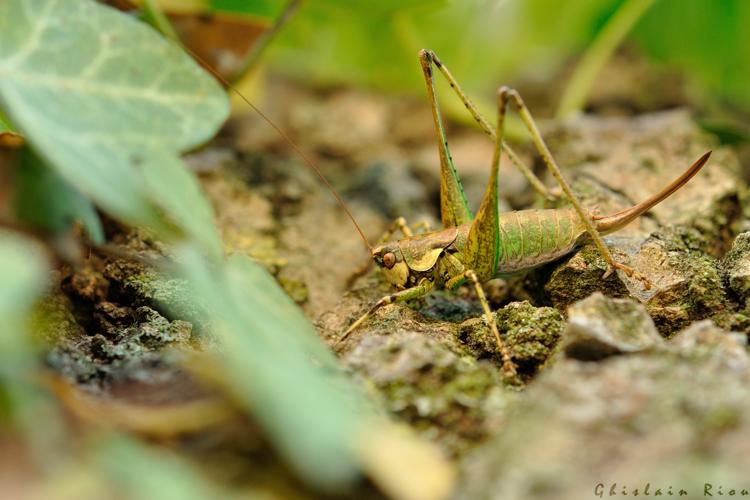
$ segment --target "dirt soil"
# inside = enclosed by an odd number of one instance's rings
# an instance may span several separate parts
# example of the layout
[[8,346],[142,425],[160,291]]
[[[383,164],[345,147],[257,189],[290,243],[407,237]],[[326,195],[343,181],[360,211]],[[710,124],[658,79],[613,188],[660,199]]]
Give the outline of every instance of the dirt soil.
[[[213,203],[228,252],[245,252],[264,265],[317,326],[319,334],[383,409],[441,447],[461,470],[460,498],[589,498],[599,483],[620,488],[702,491],[704,481],[741,488],[750,462],[750,361],[746,348],[750,324],[750,215],[745,181],[735,153],[701,130],[684,108],[629,116],[589,114],[560,123],[541,123],[551,149],[585,205],[606,214],[623,209],[659,190],[706,151],[713,150],[709,165],[683,189],[629,227],[605,239],[616,257],[646,275],[655,286],[650,290],[619,272],[603,280],[604,261],[589,245],[564,259],[507,280],[493,280],[485,286],[500,330],[520,371],[521,385],[509,385],[503,380],[498,355],[474,293],[467,287],[455,293],[437,292],[411,303],[386,306],[341,344],[335,342],[348,325],[391,290],[374,268],[359,272],[369,259],[366,248],[333,197],[267,125],[254,116],[236,117],[216,141],[188,158]],[[211,392],[180,366],[211,338],[195,334],[205,328],[187,308],[179,315],[180,282],[154,286],[153,271],[146,264],[95,254],[87,268],[59,271],[60,291],[45,303],[41,321],[49,321],[49,365],[93,400],[116,401],[124,409],[197,405],[213,409],[170,435],[170,445],[197,459],[218,478],[230,482],[253,482],[280,495],[308,495],[276,461],[254,422],[235,417],[219,431],[196,430],[217,416]],[[315,160],[347,202],[370,241],[375,241],[396,216],[439,227],[439,164],[429,107],[420,100],[385,97],[347,88],[316,93],[283,81],[273,82],[267,110]],[[450,125],[450,147],[472,207],[477,206],[487,180],[493,145],[481,131]],[[505,158],[501,170],[502,210],[541,206],[523,177]],[[159,258],[160,244],[109,222],[109,241],[140,255]],[[525,160],[546,178],[543,166],[527,142],[518,148]],[[148,422],[135,432],[154,433]]]

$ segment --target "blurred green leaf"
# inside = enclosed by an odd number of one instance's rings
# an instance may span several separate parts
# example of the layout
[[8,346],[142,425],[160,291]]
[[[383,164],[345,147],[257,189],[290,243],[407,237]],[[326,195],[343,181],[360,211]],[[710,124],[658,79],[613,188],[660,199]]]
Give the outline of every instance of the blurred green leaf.
[[709,111],[708,116],[703,117],[699,117],[695,120],[703,129],[717,136],[722,144],[739,144],[745,142],[750,142],[750,123],[724,112],[718,111]]
[[36,380],[41,363],[29,330],[29,312],[46,288],[48,276],[48,264],[40,247],[34,243],[9,232],[0,231],[0,310],[3,326],[0,336],[0,425],[10,423],[30,445],[30,450],[41,463],[54,462],[54,445],[62,436],[61,421],[48,395],[37,385]]
[[583,54],[568,82],[561,98],[556,114],[557,118],[563,118],[582,110],[590,91],[602,68],[612,56],[635,25],[653,4],[655,0],[628,0],[623,3],[602,28],[593,41]]
[[0,236],[0,303],[0,316],[3,320],[3,332],[0,336],[0,357],[4,360],[0,364],[0,373],[7,375],[17,375],[14,370],[16,364],[19,360],[15,354],[26,349],[19,347],[26,344],[28,340],[24,337],[26,317],[33,303],[43,291],[47,277],[47,265],[39,247],[24,239],[7,232],[1,231]]
[[74,221],[80,221],[93,242],[99,244],[104,243],[104,235],[101,222],[91,202],[50,167],[26,145],[19,153],[19,163],[16,169],[14,199],[15,211],[19,220],[32,226],[55,234],[67,231]]
[[[485,112],[492,112],[494,105],[482,106],[482,95],[490,104],[495,88],[523,76],[544,81],[560,74],[561,68],[590,43],[616,11],[622,7],[624,0],[570,0],[564,3],[545,0],[493,0],[381,2],[367,1],[353,4],[336,0],[320,0],[305,3],[271,51],[271,57],[280,69],[305,80],[327,85],[344,83],[398,90],[421,91],[423,85],[416,57],[417,49],[426,48],[434,49]],[[750,75],[750,30],[745,29],[750,19],[750,2],[743,0],[660,0],[639,20],[630,37],[650,57],[683,70],[701,88],[709,99],[739,104],[750,111],[750,94],[746,90]],[[460,118],[461,107],[442,96],[446,111]]]
[[136,5],[145,6],[148,10],[155,6],[170,14],[177,13],[196,15],[215,13],[236,14],[257,18],[262,22],[266,22],[270,19],[276,17],[283,8],[285,0],[254,0],[250,1],[244,0],[133,0]]
[[562,62],[560,57],[591,38],[596,31],[599,23],[614,11],[617,0],[574,0],[562,3],[543,0],[515,1],[498,1],[472,0],[460,1],[418,0],[406,2],[358,2],[354,4],[337,0],[322,0],[304,4],[292,23],[285,29],[274,52],[281,68],[320,83],[345,82],[375,86],[380,88],[422,90],[423,84],[417,58],[418,49],[429,48],[436,51],[466,88],[492,92],[509,77],[531,67],[549,72]]
[[747,89],[750,78],[750,31],[747,26],[750,21],[750,2],[743,0],[693,0],[689,2],[678,0],[660,0],[652,9],[635,30],[634,36],[639,46],[657,60],[680,68],[692,79],[705,89],[707,97],[711,100],[732,102],[742,105],[746,111],[750,111],[750,94]]
[[252,412],[270,436],[277,449],[307,481],[322,488],[340,488],[356,478],[359,466],[356,459],[353,444],[367,414],[355,387],[343,379],[332,355],[318,339],[311,325],[292,301],[280,289],[264,269],[244,256],[232,256],[224,267],[211,267],[191,248],[183,248],[179,255],[181,273],[189,280],[194,299],[211,310],[210,327],[222,342],[220,366],[227,389]]
[[138,167],[143,181],[143,187],[148,196],[167,216],[168,220],[178,226],[197,242],[204,242],[204,249],[208,247],[212,256],[218,259],[223,253],[220,237],[215,224],[213,210],[203,193],[195,176],[190,173],[182,160],[173,154],[160,149],[155,149],[145,153]]
[[[417,59],[418,50],[425,47],[436,49],[442,54],[456,53],[458,48],[463,46],[465,37],[473,36],[473,30],[469,29],[460,37],[450,38],[445,36],[454,26],[468,25],[475,0],[467,4],[442,0],[428,0],[343,2],[339,0],[322,0],[313,2],[304,2],[293,20],[282,32],[278,41],[274,42],[272,51],[281,68],[309,81],[325,84],[344,82],[388,89],[400,89],[421,90],[423,85]],[[444,36],[432,37],[431,33],[440,33]],[[442,44],[432,43],[442,38]]]
[[626,0],[570,0],[564,3],[554,2],[547,0],[529,0],[524,2],[516,2],[520,8],[520,19],[524,26],[526,40],[537,46],[543,46],[545,50],[554,49],[556,44],[560,44],[557,54],[559,55],[581,47],[599,33],[606,23],[618,10]]
[[[141,167],[162,168],[154,159],[176,154],[204,142],[214,133],[228,114],[228,102],[222,88],[183,52],[144,24],[124,14],[90,1],[60,2],[49,0],[8,0],[0,4],[0,105],[29,140],[36,151],[69,182],[115,216],[134,224],[149,226],[163,235],[170,234],[169,227],[159,216],[160,201],[147,189]],[[175,208],[180,196],[172,196],[164,207],[174,223],[182,224],[191,208],[192,196],[186,196],[177,213]],[[220,245],[217,240],[202,240],[203,248],[215,254]]]
[[218,12],[236,13],[270,19],[275,17],[283,8],[285,0],[255,0],[251,1],[243,0],[208,0],[208,5],[210,10]]
[[99,442],[94,450],[94,461],[103,475],[109,482],[110,488],[115,487],[119,497],[136,500],[142,499],[177,500],[200,500],[220,497],[219,493],[208,481],[204,480],[197,470],[188,463],[172,453],[142,444],[126,437],[113,435]]
[[[522,75],[533,74],[534,79],[544,79],[558,73],[567,56],[595,35],[598,28],[616,8],[617,0],[574,0],[565,3],[534,0],[487,1],[483,0],[387,2],[373,6],[374,2],[357,3],[356,8],[337,0],[325,0],[317,2],[306,2],[269,51],[278,68],[299,78],[322,85],[348,84],[363,85],[390,90],[408,91],[424,95],[424,82],[417,58],[419,49],[428,48],[437,52],[486,117],[495,114],[495,89]],[[438,92],[442,110],[453,119],[472,125],[474,120],[442,81],[437,78]],[[515,116],[511,115],[508,123],[509,135],[525,137]]]
[[17,132],[12,126],[7,118],[3,115],[1,111],[0,112],[0,134],[7,133],[17,133]]
[[[348,2],[340,0],[318,0],[309,3],[314,3],[313,11],[318,8],[328,11],[334,11],[341,15],[350,16],[356,19],[369,16],[377,16],[392,15],[402,10],[418,7],[428,6],[433,8],[445,4],[448,0],[359,0],[355,2]],[[272,19],[277,17],[287,4],[289,0],[256,0],[248,2],[247,0],[208,0],[208,6],[210,10],[218,12],[237,13]]]

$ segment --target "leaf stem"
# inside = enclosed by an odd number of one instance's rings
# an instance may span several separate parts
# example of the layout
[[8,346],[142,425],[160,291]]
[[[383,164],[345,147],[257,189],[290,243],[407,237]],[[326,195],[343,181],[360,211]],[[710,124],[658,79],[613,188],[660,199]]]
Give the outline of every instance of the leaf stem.
[[618,9],[595,38],[578,64],[564,92],[556,113],[556,119],[564,118],[580,111],[585,103],[588,94],[596,77],[604,65],[644,13],[651,7],[655,0],[626,0]]
[[298,9],[302,0],[289,0],[285,7],[271,26],[260,35],[246,55],[240,68],[232,79],[232,83],[236,84],[240,81],[255,68],[262,54],[273,39]]
[[150,24],[155,28],[163,35],[181,46],[182,44],[178,34],[177,33],[167,17],[154,0],[143,0],[143,5],[144,9],[143,14],[144,20]]

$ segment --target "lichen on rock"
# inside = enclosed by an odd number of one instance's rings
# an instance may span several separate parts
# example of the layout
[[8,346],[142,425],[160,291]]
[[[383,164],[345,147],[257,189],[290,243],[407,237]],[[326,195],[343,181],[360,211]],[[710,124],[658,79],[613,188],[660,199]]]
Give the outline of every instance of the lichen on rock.
[[691,250],[680,236],[679,228],[660,230],[645,241],[631,258],[632,265],[648,276],[655,285],[654,290],[645,290],[641,288],[631,288],[632,296],[644,302],[658,329],[665,336],[670,336],[693,321],[708,318],[725,313],[728,307],[724,289],[715,258],[703,252]]
[[738,235],[734,241],[732,247],[722,261],[722,270],[729,287],[743,306],[746,313],[750,313],[750,232],[745,232]]
[[[526,376],[533,375],[551,356],[561,336],[564,326],[564,318],[558,310],[548,307],[535,307],[527,301],[513,302],[496,311],[494,315],[500,333],[510,350],[512,359]],[[500,363],[497,343],[483,319],[479,317],[470,319],[462,323],[459,327],[460,341],[478,358],[490,358]]]
[[375,398],[381,400],[386,409],[437,442],[450,454],[461,454],[488,436],[491,430],[502,422],[505,409],[515,393],[503,385],[502,378],[496,367],[487,361],[478,361],[472,357],[453,350],[437,340],[418,333],[401,331],[389,336],[372,336],[365,339],[343,356],[343,364],[376,389]]

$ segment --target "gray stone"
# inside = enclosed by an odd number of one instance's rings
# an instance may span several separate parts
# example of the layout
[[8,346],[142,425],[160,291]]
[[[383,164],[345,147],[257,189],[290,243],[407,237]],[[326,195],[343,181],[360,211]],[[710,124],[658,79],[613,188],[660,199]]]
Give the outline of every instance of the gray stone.
[[642,496],[647,483],[653,496],[658,488],[665,497],[671,487],[675,496],[684,488],[688,498],[703,498],[704,483],[722,484],[724,489],[748,487],[746,471],[750,465],[750,360],[737,336],[728,334],[705,322],[679,334],[662,349],[617,356],[595,363],[563,358],[533,382],[496,437],[469,454],[461,463],[464,478],[457,499],[518,499],[533,498],[538,500],[595,498],[597,484],[606,494],[614,483],[619,497],[624,487],[632,497],[636,488]]
[[597,360],[616,354],[636,352],[661,347],[663,340],[656,329],[644,306],[630,299],[611,299],[599,293],[595,293],[586,299],[576,303],[568,309],[568,321],[564,336],[564,351],[568,357],[584,360]]
[[650,289],[646,289],[643,283],[618,271],[605,280],[601,275],[606,268],[603,260],[594,247],[588,246],[560,265],[553,271],[545,288],[556,308],[563,309],[597,291],[613,297],[629,296],[644,304],[661,334],[667,338],[693,321],[726,314],[728,310],[726,296],[716,259],[701,250],[702,241],[699,233],[693,229],[679,227],[670,229],[661,229],[642,241],[631,239],[611,240],[609,245],[616,259],[629,265],[648,278],[652,285]]

